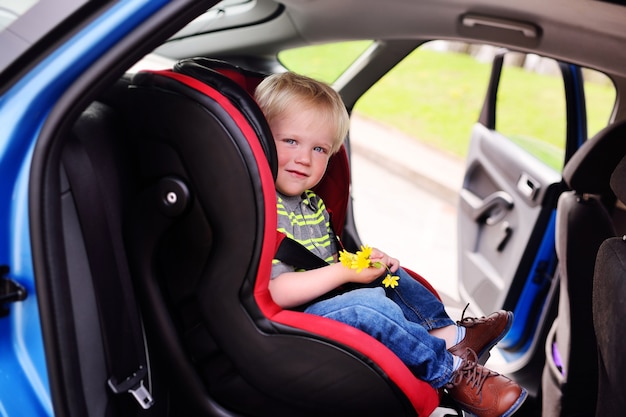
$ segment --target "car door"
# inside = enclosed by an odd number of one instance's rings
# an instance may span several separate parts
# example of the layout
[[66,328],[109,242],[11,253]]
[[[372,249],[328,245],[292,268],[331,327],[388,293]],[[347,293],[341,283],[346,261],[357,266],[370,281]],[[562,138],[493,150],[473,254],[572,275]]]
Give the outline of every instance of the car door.
[[[512,328],[500,345],[504,353],[515,358],[525,354],[538,334],[540,318],[548,312],[550,293],[555,284],[556,256],[554,248],[556,202],[562,190],[560,170],[565,161],[586,137],[586,118],[580,68],[564,64],[555,65],[552,79],[562,109],[551,108],[542,115],[548,123],[561,124],[559,131],[563,133],[562,151],[541,157],[544,138],[528,139],[525,132],[501,132],[499,117],[506,118],[505,110],[517,117],[523,117],[525,106],[538,105],[542,97],[533,97],[530,81],[526,80],[525,88],[529,89],[528,100],[523,103],[506,103],[506,87],[509,73],[525,70],[504,63],[508,53],[502,52],[495,57],[487,93],[479,120],[473,128],[458,208],[459,290],[463,301],[469,303],[475,313],[484,314],[502,308],[514,311],[515,320]],[[531,127],[533,120],[526,124]]]

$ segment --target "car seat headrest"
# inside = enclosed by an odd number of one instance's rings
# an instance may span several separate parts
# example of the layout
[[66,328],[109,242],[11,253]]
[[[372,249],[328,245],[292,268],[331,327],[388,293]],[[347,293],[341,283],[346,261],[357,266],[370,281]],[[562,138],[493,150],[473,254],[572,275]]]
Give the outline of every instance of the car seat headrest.
[[259,139],[270,164],[274,177],[276,176],[277,160],[275,148],[270,128],[265,117],[253,98],[255,88],[263,79],[266,75],[258,72],[250,71],[224,61],[202,57],[179,60],[173,67],[174,72],[189,76],[216,89],[233,103],[246,117]]
[[563,169],[563,179],[570,188],[580,193],[584,193],[605,195],[611,192],[610,181],[611,175],[619,162],[626,153],[626,121],[620,121],[606,127],[582,145],[574,154]]
[[[212,75],[212,73],[219,73],[234,82],[246,91],[252,97],[255,90],[258,85],[268,74],[258,72],[245,69],[225,61],[203,57],[195,57],[178,61],[172,69],[176,72],[183,73],[215,87],[223,87]],[[227,94],[230,92],[227,85],[223,86],[226,90],[220,90]]]
[[619,201],[626,202],[626,156],[621,159],[610,178],[610,186]]
[[[239,108],[248,118],[259,138],[273,138],[266,120],[253,98],[256,87],[268,75],[245,69],[225,61],[203,57],[196,57],[178,61],[173,67],[173,71],[192,77],[218,90]],[[347,209],[350,192],[350,174],[347,150],[343,147],[331,157],[324,178],[312,189],[323,198],[327,208],[331,214],[331,218],[335,232],[341,237],[343,231],[343,227],[347,214]],[[276,156],[268,157],[275,178],[276,175]],[[271,150],[262,143],[267,155],[276,150],[272,145]],[[249,96],[241,93],[243,88]]]

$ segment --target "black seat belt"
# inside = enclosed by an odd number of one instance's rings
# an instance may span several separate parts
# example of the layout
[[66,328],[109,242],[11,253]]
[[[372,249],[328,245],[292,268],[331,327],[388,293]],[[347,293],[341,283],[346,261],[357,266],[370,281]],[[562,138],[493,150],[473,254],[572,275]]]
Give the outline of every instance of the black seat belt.
[[103,334],[104,347],[109,375],[107,383],[114,394],[131,393],[143,409],[149,409],[154,402],[149,390],[149,370],[144,336],[139,313],[123,248],[122,232],[113,226],[119,223],[119,214],[107,206],[107,198],[102,193],[101,177],[97,176],[87,150],[77,137],[72,137],[66,145],[63,156],[64,165],[77,209],[95,289],[100,323]]
[[273,258],[300,269],[309,270],[320,268],[328,265],[328,263],[310,251],[298,242],[284,235]]

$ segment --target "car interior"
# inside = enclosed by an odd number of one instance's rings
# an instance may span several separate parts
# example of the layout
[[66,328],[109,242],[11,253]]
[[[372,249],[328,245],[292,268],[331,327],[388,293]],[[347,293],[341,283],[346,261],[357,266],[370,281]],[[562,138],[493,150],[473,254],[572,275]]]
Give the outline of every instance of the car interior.
[[[71,286],[91,294],[72,298],[75,310],[94,321],[77,320],[76,325],[89,327],[88,333],[76,328],[81,356],[76,371],[96,386],[75,387],[84,390],[89,415],[105,415],[112,406],[102,379],[118,394],[130,393],[144,406],[165,402],[174,409],[204,415],[381,415],[429,415],[439,403],[439,393],[417,378],[389,351],[374,339],[338,322],[278,308],[269,297],[267,281],[277,239],[275,229],[273,176],[276,160],[271,133],[245,86],[259,80],[245,71],[218,61],[200,59],[181,61],[170,71],[142,72],[123,80],[81,115],[64,150],[62,180],[63,223],[68,263],[79,255],[85,263],[70,270]],[[346,191],[348,178],[333,177],[344,168],[331,169],[319,189],[339,219],[347,207],[346,195],[333,198],[339,188]],[[86,348],[96,342],[101,342],[104,349]],[[85,271],[91,271],[91,282],[85,282]],[[110,302],[121,295],[124,303]],[[92,403],[105,408],[92,410]]]
[[[211,54],[199,48],[204,15],[154,50],[176,63],[169,68],[128,72],[98,93],[98,98],[67,118],[57,164],[46,175],[50,190],[42,224],[49,228],[46,253],[49,275],[58,279],[40,285],[52,294],[41,302],[57,320],[57,332],[47,331],[48,356],[57,360],[49,369],[55,407],[65,415],[114,416],[148,415],[153,416],[396,416],[465,415],[446,395],[416,378],[396,356],[374,339],[341,323],[277,307],[267,290],[272,260],[281,241],[276,232],[274,177],[277,163],[272,133],[251,94],[264,75],[281,70],[272,41],[235,48],[227,30],[214,36]],[[626,368],[619,340],[623,339],[624,296],[625,227],[626,123],[620,121],[621,108],[616,108],[612,123],[576,150],[563,169],[556,215],[555,242],[558,278],[541,310],[546,323],[539,323],[533,358],[510,374],[532,393],[518,415],[539,416],[620,416],[626,406],[623,388]],[[362,92],[362,85],[371,85],[426,39],[402,38],[410,22],[405,21],[385,41],[375,42],[351,73],[335,81],[350,111]],[[345,246],[354,251],[361,244],[351,211],[350,142],[332,159],[327,175],[316,189],[326,203]],[[472,38],[532,51],[541,32],[536,24],[507,20],[509,25],[460,10],[460,27],[433,30],[439,35]],[[239,24],[248,37],[275,26],[294,31],[290,19],[316,42],[324,42],[323,28],[307,28],[308,15],[297,13],[301,2],[287,1],[293,15],[283,14],[285,5],[261,0],[250,16]],[[546,43],[542,51],[552,57],[576,60],[581,46]],[[333,39],[372,37],[380,27],[373,21],[366,34],[334,32]],[[615,69],[610,57],[601,56],[595,61],[601,69]],[[566,37],[577,29],[564,24],[552,39]],[[311,16],[324,13],[325,2],[311,2]],[[437,294],[437,289],[416,272],[411,274]],[[221,31],[220,21],[210,30]]]

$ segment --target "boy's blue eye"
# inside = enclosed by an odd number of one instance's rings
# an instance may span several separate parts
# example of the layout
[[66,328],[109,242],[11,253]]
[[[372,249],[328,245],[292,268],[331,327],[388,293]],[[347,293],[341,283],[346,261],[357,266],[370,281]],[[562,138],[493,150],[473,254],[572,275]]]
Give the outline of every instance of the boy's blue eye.
[[318,146],[316,147],[314,147],[314,151],[322,153],[327,153],[327,150],[325,148]]

